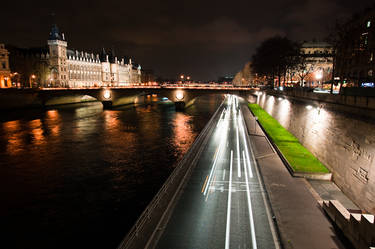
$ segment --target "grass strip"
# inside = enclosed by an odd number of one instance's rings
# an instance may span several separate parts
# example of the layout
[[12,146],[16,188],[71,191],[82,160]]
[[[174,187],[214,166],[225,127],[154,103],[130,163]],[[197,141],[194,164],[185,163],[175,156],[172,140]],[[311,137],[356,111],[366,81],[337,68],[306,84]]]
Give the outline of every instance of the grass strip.
[[298,139],[287,130],[275,119],[265,111],[257,104],[249,104],[249,107],[256,117],[257,116],[259,121],[269,136],[276,145],[287,160],[292,168],[296,172],[321,173],[329,173],[329,170],[309,151],[298,141]]

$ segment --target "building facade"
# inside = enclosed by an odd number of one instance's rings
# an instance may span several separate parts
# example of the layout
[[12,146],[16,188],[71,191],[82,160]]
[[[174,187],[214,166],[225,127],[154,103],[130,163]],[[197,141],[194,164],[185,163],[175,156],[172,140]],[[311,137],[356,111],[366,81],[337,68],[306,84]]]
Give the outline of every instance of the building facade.
[[333,47],[331,44],[324,42],[304,42],[301,46],[302,63],[302,67],[299,72],[296,72],[297,76],[302,84],[302,86],[315,87],[323,87],[324,83],[328,83],[332,80],[333,64]]
[[4,44],[0,44],[0,88],[4,88],[11,87],[11,72],[9,66],[9,53],[7,49],[5,48]]
[[355,16],[342,27],[342,29],[337,46],[335,65],[335,78],[340,82],[347,86],[354,86],[358,87],[363,86],[374,86],[375,81],[374,77],[375,63],[375,8],[367,9],[361,13],[360,13]]
[[41,82],[46,82],[50,76],[49,61],[49,52],[47,46],[43,47],[35,48],[20,48],[8,45],[7,48],[10,54],[9,57],[9,61],[10,67],[12,71],[11,76],[12,87],[17,87],[21,88],[28,87],[39,87]]
[[67,87],[71,88],[88,87],[101,87],[105,86],[118,87],[141,83],[141,66],[133,64],[131,59],[125,60],[124,58],[118,59],[111,50],[111,53],[106,53],[104,49],[100,55],[91,53],[68,50],[68,44],[63,33],[61,33],[56,25],[54,25],[50,33],[48,41],[49,53],[49,63],[51,74],[46,86],[53,87]]

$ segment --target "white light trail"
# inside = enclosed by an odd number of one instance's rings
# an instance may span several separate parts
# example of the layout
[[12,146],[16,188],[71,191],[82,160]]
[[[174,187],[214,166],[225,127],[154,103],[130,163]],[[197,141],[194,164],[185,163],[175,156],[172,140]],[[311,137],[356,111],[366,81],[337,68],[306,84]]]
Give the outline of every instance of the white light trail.
[[245,169],[246,188],[247,195],[247,199],[249,216],[251,232],[252,243],[253,247],[251,248],[256,249],[257,249],[257,245],[255,231],[255,227],[254,223],[252,207],[249,186],[248,178],[247,167],[244,167]]
[[230,247],[230,224],[231,206],[231,197],[232,189],[231,191],[232,181],[232,173],[233,155],[233,150],[231,150],[230,168],[229,177],[229,184],[228,189],[229,187],[228,194],[227,213],[226,231],[225,244],[225,249],[229,249]]
[[[220,143],[217,151],[215,155],[214,163],[213,163],[208,180],[207,184],[206,184],[204,192],[204,196],[206,196],[208,190],[212,182],[212,177],[215,171],[218,159],[222,152],[222,151],[225,147],[227,135],[228,126],[229,120],[228,122],[229,116],[227,113],[228,110],[226,110],[224,114],[224,119],[221,124],[218,130],[218,133],[221,137]],[[222,129],[224,132],[224,134],[221,134]]]
[[250,161],[249,150],[247,144],[245,133],[245,129],[243,125],[244,122],[242,114],[240,120],[242,121],[241,124],[241,130],[242,134],[243,142],[245,146],[246,155],[246,159],[249,172],[250,178],[254,177],[253,176],[253,173],[252,173]]
[[218,149],[216,153],[214,162],[212,166],[210,174],[208,180],[208,184],[206,186],[204,193],[204,195],[206,195],[208,190],[211,183],[211,180],[216,167],[217,161],[221,153],[223,142],[221,141]]
[[237,149],[237,157],[238,173],[238,178],[241,178],[241,174],[240,159],[240,155],[239,140],[239,131],[238,131],[239,129],[237,123],[238,123],[238,119],[237,121],[236,126],[236,133]]

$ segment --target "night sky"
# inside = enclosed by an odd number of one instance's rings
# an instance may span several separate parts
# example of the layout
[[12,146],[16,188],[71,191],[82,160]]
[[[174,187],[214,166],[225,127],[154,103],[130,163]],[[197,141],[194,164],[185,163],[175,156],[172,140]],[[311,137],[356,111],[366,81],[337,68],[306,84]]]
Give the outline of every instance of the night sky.
[[[220,76],[233,75],[243,67],[261,41],[276,34],[285,35],[294,40],[307,40],[324,38],[333,25],[336,19],[343,19],[373,3],[373,0],[313,0],[303,1],[291,0],[273,1],[269,0],[253,1],[237,1],[233,0],[221,1],[168,1],[123,1],[100,0],[80,1],[35,1],[23,2],[17,1],[6,1],[2,3],[0,42],[23,47],[45,46],[52,21],[56,23],[65,34],[68,43],[68,47],[89,52],[99,52],[101,47],[114,48],[117,55],[127,55],[147,69],[153,69],[158,76],[175,78],[182,73],[189,75],[194,79],[207,80],[216,79]],[[50,13],[55,13],[54,21]]]

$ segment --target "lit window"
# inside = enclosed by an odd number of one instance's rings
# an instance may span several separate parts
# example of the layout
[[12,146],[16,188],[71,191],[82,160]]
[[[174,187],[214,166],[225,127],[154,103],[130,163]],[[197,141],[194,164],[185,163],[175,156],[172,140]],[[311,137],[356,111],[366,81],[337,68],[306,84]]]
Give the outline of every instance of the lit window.
[[371,21],[368,21],[367,24],[367,28],[370,28],[371,24]]

